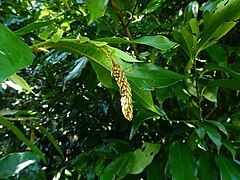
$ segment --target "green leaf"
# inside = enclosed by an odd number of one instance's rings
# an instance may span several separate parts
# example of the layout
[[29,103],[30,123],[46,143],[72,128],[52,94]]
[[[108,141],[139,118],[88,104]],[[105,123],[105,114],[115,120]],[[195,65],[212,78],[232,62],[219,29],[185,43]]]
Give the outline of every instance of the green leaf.
[[20,86],[24,89],[34,94],[35,96],[35,94],[31,89],[27,82],[21,77],[16,74],[14,74],[10,76],[9,79],[14,83]]
[[205,129],[209,137],[214,143],[217,147],[218,152],[219,152],[222,144],[221,141],[221,136],[218,131],[214,128],[210,126],[206,125],[204,125],[204,129]]
[[125,153],[119,156],[108,165],[103,171],[100,177],[100,180],[114,180],[116,176],[120,178],[121,179],[125,177],[127,175],[134,164],[133,161],[134,156],[133,152],[127,152],[129,153]]
[[173,179],[186,180],[184,179],[191,180],[195,180],[196,178],[196,173],[197,171],[195,159],[193,153],[187,145],[182,143],[183,142],[175,142],[170,145],[169,160],[169,162],[171,173]]
[[154,11],[160,7],[163,1],[164,3],[164,0],[151,0],[148,4],[146,8],[146,9],[143,10],[143,13],[146,14],[150,13]]
[[118,37],[104,37],[106,38],[102,38],[96,39],[96,41],[100,41],[110,43],[108,44],[113,43],[119,44],[124,43],[131,43],[131,41]]
[[217,121],[209,120],[205,120],[208,122],[214,125],[227,136],[228,136],[228,133],[225,127],[224,126],[224,125]]
[[53,39],[53,43],[54,41],[55,43],[59,41],[61,39],[64,32],[62,29],[57,29],[57,33],[54,34],[52,38]]
[[202,95],[208,100],[214,103],[217,103],[217,97],[218,91],[218,87],[214,86],[208,86],[204,88]]
[[135,82],[139,88],[144,89],[148,89],[161,88],[165,87],[170,86],[185,78],[185,76],[160,67],[150,63],[142,63],[140,64],[135,64],[130,68],[128,68],[125,72],[127,78]]
[[171,97],[171,88],[167,87],[165,88],[160,88],[156,89],[156,98],[158,101],[161,106],[165,100]]
[[240,178],[240,169],[239,165],[235,164],[234,161],[222,155],[216,155],[215,158],[215,162],[218,167],[220,171],[220,175],[222,180],[239,180]]
[[88,62],[88,57],[87,59],[84,55],[84,57],[82,57],[76,61],[75,60],[74,68],[70,71],[69,71],[67,76],[65,77],[64,78],[64,83],[65,83],[70,80],[71,80],[80,76],[83,69],[84,69]]
[[215,86],[224,88],[228,89],[239,90],[240,88],[240,80],[238,79],[221,79],[217,80],[212,80],[208,81],[208,85],[211,86]]
[[153,160],[151,164],[149,166],[148,165],[146,169],[147,171],[147,180],[163,180],[164,178],[164,168],[165,168],[162,163],[160,159],[155,159],[157,160]]
[[234,160],[235,160],[236,154],[236,148],[235,150],[234,146],[231,141],[224,139],[222,139],[222,143],[231,153]]
[[63,159],[64,157],[63,153],[62,151],[58,144],[58,143],[54,138],[48,131],[47,129],[38,122],[34,120],[30,119],[30,120],[37,128],[38,126],[40,130],[46,135],[48,139],[53,145],[62,157]]
[[48,20],[50,21],[41,22],[37,22],[31,23],[24,27],[14,32],[17,36],[21,36],[26,34],[35,30],[37,30],[45,26],[50,26],[54,24],[54,20]]
[[[200,41],[199,42],[198,49],[196,54],[197,54],[204,49],[214,44],[219,39],[232,29],[237,23],[237,21],[240,17],[240,10],[239,12],[240,6],[240,1],[238,0],[222,0],[213,11],[209,11],[209,9],[205,9],[203,16],[204,22],[204,26]],[[211,1],[208,3],[212,3]],[[205,6],[208,7],[210,6]]]
[[6,178],[14,175],[18,173],[25,168],[31,164],[36,163],[34,162],[40,161],[41,157],[37,154],[32,152],[22,152],[20,153],[13,153],[9,154],[1,159],[0,160],[0,178]]
[[167,50],[171,48],[176,45],[176,43],[171,41],[167,38],[163,36],[159,35],[157,36],[146,36],[136,39],[132,40],[131,42],[139,44],[142,44],[155,47],[156,48],[162,50]]
[[207,72],[212,71],[222,71],[230,75],[234,78],[240,80],[240,73],[236,72],[231,69],[229,69],[229,68],[214,64],[207,64],[206,66],[205,64],[202,75]]
[[185,23],[189,22],[192,18],[196,18],[198,14],[199,5],[198,2],[194,1],[192,2],[190,2],[187,6],[184,11],[184,21]]
[[156,144],[150,143],[145,142],[140,149],[135,150],[133,156],[132,162],[133,166],[130,171],[129,173],[132,174],[138,174],[142,172],[152,161],[155,155],[159,152],[160,148],[160,144]]
[[134,117],[132,122],[133,122],[129,138],[131,140],[133,136],[137,130],[143,122],[149,119],[151,119],[155,117],[157,117],[156,113],[154,113],[150,111],[144,109],[140,109],[136,114]]
[[88,23],[89,26],[93,21],[94,21],[100,17],[104,15],[106,9],[108,4],[108,0],[97,0],[99,1],[93,0],[88,0],[88,4],[87,6],[90,13],[90,19]]
[[40,158],[45,160],[44,154],[43,153],[39,148],[29,141],[21,131],[13,124],[7,120],[7,119],[0,116],[0,123],[9,128],[20,140],[24,143],[34,152],[38,154],[39,154]]
[[0,45],[0,83],[1,83],[7,78],[21,69],[24,68],[33,62],[33,56],[32,52],[27,45],[20,40],[13,32],[6,27],[1,24],[0,25],[0,40],[1,38]]
[[228,63],[228,62],[226,54],[224,50],[220,45],[216,44],[214,45],[213,45],[206,49],[206,50],[211,58],[217,63],[218,63],[218,65],[225,67],[227,67]]
[[211,180],[215,179],[216,175],[217,175],[216,166],[214,162],[214,156],[210,153],[206,151],[202,151],[199,158],[198,165],[198,174],[199,180]]

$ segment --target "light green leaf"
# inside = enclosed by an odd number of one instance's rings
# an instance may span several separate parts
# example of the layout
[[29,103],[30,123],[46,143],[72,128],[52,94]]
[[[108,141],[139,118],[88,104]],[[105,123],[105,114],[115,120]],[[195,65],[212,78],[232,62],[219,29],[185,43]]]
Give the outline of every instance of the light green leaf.
[[196,178],[197,168],[195,160],[193,153],[187,145],[182,143],[183,142],[173,142],[170,147],[169,158],[169,162],[171,173],[173,179],[182,180],[195,180]]
[[202,151],[199,158],[198,165],[198,174],[199,180],[211,180],[215,179],[216,175],[217,175],[216,166],[214,162],[214,156],[210,153],[206,151]]
[[90,13],[90,19],[88,23],[89,26],[93,21],[94,21],[100,17],[104,15],[106,9],[108,4],[108,0],[88,0],[88,4],[87,6]]
[[222,155],[216,155],[215,158],[215,162],[218,167],[220,171],[220,175],[222,180],[239,180],[240,178],[240,169],[239,165],[235,164],[234,161]]
[[129,138],[131,140],[133,136],[137,130],[143,122],[149,119],[152,119],[153,117],[157,117],[156,113],[154,113],[150,111],[143,109],[142,109],[138,111],[134,117],[132,122],[133,122]]
[[21,69],[24,68],[33,62],[33,54],[29,47],[24,43],[10,30],[6,27],[4,25],[0,24],[0,73],[0,83],[1,83],[7,78]]
[[64,32],[62,29],[58,29],[56,33],[54,34],[52,38],[53,39],[53,43],[54,41],[55,43],[59,41],[61,39]]
[[16,74],[14,74],[10,76],[9,79],[14,83],[18,85],[24,89],[34,94],[35,96],[35,94],[31,89],[27,82],[21,77]]
[[38,154],[39,154],[40,157],[45,160],[44,154],[43,153],[39,148],[29,141],[21,131],[13,124],[7,120],[7,119],[0,116],[0,123],[9,128],[20,140],[24,143],[34,152]]
[[[240,17],[240,10],[239,12],[240,6],[240,1],[238,0],[222,0],[213,11],[209,11],[209,9],[204,10],[203,18],[204,20],[204,26],[200,41],[198,47],[197,54],[204,49],[214,44],[219,39],[232,29],[237,23],[237,21]],[[212,3],[211,1],[208,3]],[[208,7],[210,6],[205,6]]]
[[133,166],[129,172],[131,174],[138,174],[142,172],[152,161],[155,155],[159,152],[160,148],[160,144],[156,144],[150,143],[145,142],[140,149],[135,150],[133,156],[132,162]]
[[176,45],[176,43],[171,41],[167,38],[163,36],[159,35],[157,36],[146,36],[136,39],[132,40],[131,42],[139,44],[142,44],[155,47],[156,48],[162,50],[167,50],[171,48]]
[[30,152],[22,152],[20,153],[13,153],[9,154],[1,159],[0,160],[0,178],[6,178],[14,175],[17,173],[18,173],[29,165],[41,160],[40,156],[36,153]]
[[205,129],[209,137],[214,143],[217,147],[218,152],[219,152],[222,144],[221,141],[221,136],[218,131],[214,128],[210,126],[206,125],[204,125],[204,129]]
[[164,3],[164,0],[151,0],[148,4],[146,8],[146,9],[143,10],[143,13],[147,14],[152,12],[159,8],[161,5],[163,1]]
[[170,86],[185,78],[186,77],[182,75],[166,69],[160,67],[150,63],[143,63],[139,64],[135,64],[130,68],[128,68],[125,72],[126,75],[130,80],[135,82],[139,88],[144,89],[148,89],[161,88],[165,87]]

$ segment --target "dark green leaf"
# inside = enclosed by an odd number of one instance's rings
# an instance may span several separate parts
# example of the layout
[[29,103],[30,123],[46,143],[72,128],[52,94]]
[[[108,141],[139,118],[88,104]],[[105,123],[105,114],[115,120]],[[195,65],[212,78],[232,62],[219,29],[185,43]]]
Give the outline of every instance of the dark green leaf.
[[204,88],[203,93],[202,95],[208,100],[214,103],[217,103],[217,97],[218,91],[218,87],[214,86],[208,86]]
[[138,174],[142,172],[152,161],[155,155],[159,152],[160,148],[160,144],[156,144],[150,143],[145,142],[140,149],[135,150],[133,156],[132,162],[133,166],[129,172],[131,174]]
[[215,162],[218,167],[220,171],[220,175],[222,180],[239,180],[240,178],[240,169],[239,165],[235,164],[234,161],[222,155],[216,155],[215,158]]
[[145,36],[131,41],[131,42],[139,44],[142,44],[155,47],[156,48],[162,50],[167,50],[171,48],[176,45],[176,43],[171,41],[165,37],[160,35],[158,36]]
[[29,141],[21,131],[13,124],[5,118],[4,118],[0,116],[0,123],[9,128],[19,139],[23,142],[34,152],[38,154],[39,154],[40,157],[45,160],[44,154],[43,153],[39,148]]
[[198,169],[198,174],[199,180],[211,180],[216,179],[216,166],[214,162],[214,157],[211,153],[204,151],[202,151],[199,158]]
[[239,90],[240,88],[240,80],[238,79],[221,79],[217,80],[212,80],[208,81],[208,85],[211,86],[215,86],[224,88],[228,89]]
[[214,125],[227,136],[228,136],[228,133],[225,127],[224,126],[224,125],[217,121],[209,120],[205,120],[208,122]]
[[88,4],[87,6],[90,13],[90,21],[89,19],[88,25],[89,25],[98,18],[104,15],[106,8],[108,4],[108,0],[97,0],[99,1],[93,0],[88,0]]
[[164,0],[151,0],[148,4],[146,9],[143,10],[144,13],[147,14],[152,12],[159,8],[161,5],[163,1],[164,3]]
[[157,160],[153,160],[151,164],[147,167],[147,180],[160,180],[164,179],[164,167],[160,159],[155,159]]
[[41,160],[40,156],[36,153],[30,152],[22,152],[20,153],[13,153],[9,154],[1,159],[0,160],[0,178],[6,178],[12,176],[17,173],[18,173],[29,165]]
[[140,109],[142,110],[139,110],[136,114],[133,119],[133,122],[129,138],[131,140],[133,136],[137,130],[143,122],[149,119],[152,119],[153,117],[157,117],[156,113],[154,113],[150,111],[144,109]]
[[33,55],[31,51],[28,46],[24,43],[11,31],[6,27],[1,24],[0,25],[0,40],[1,38],[0,45],[0,83],[13,74],[17,72],[21,69],[24,68],[33,62]]
[[135,64],[130,68],[129,68],[125,71],[126,75],[130,80],[134,81],[137,86],[142,89],[148,89],[161,88],[165,87],[170,86],[185,78],[185,76],[160,67],[150,63],[143,63],[139,64]]
[[193,155],[193,153],[187,145],[182,143],[183,142],[175,142],[171,144],[170,148],[169,157],[169,161],[171,173],[173,179],[182,180],[188,179],[189,180],[195,180],[197,171],[195,159]]
[[217,63],[218,63],[218,65],[225,67],[227,67],[228,63],[227,61],[227,57],[225,52],[223,48],[219,45],[212,45],[212,46],[206,49],[211,58]]
[[236,154],[236,148],[235,150],[234,146],[231,141],[224,139],[222,139],[222,143],[231,153],[234,160],[235,160]]
[[239,12],[240,5],[240,1],[238,0],[224,0],[219,3],[214,11],[205,10],[203,16],[204,22],[204,26],[200,42],[199,42],[197,54],[204,49],[212,45],[229,31],[236,25],[237,21],[240,17],[240,10]]
[[209,137],[214,143],[217,147],[218,152],[219,152],[222,144],[221,141],[221,136],[218,131],[214,128],[210,126],[206,125],[204,125],[204,129],[205,129]]
[[164,101],[170,97],[171,97],[171,88],[167,87],[165,88],[158,88],[156,91],[156,97],[160,105],[162,105]]

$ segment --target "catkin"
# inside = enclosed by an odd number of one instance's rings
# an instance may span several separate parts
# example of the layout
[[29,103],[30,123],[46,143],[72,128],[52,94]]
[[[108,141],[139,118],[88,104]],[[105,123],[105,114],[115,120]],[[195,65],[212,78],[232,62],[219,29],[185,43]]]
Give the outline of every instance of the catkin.
[[122,112],[125,118],[129,120],[130,121],[132,120],[133,116],[132,99],[132,95],[130,86],[119,64],[113,64],[113,66],[112,71],[116,81],[120,89],[121,98],[121,102]]

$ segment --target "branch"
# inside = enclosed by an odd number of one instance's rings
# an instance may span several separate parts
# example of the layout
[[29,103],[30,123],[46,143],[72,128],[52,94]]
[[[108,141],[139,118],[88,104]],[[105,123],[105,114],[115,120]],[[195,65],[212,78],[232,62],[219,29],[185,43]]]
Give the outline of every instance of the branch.
[[[126,34],[131,41],[133,39],[130,31],[129,30],[129,29],[123,17],[122,13],[118,12],[120,13],[117,13],[117,15],[121,23],[123,28],[124,28]],[[136,45],[135,44],[131,44],[131,48],[132,48],[137,59],[139,59],[139,56]],[[113,1],[115,0],[110,0],[109,2],[113,9],[117,10],[118,8],[115,2]]]

